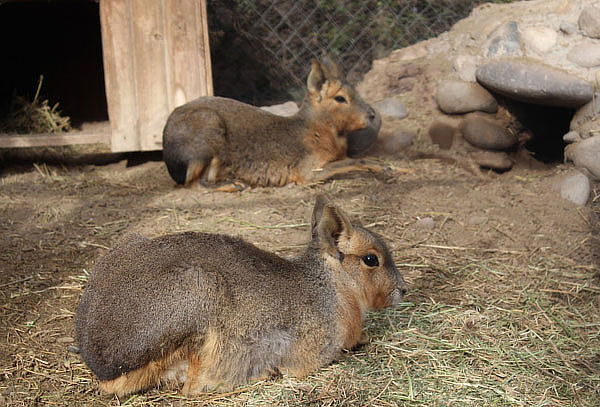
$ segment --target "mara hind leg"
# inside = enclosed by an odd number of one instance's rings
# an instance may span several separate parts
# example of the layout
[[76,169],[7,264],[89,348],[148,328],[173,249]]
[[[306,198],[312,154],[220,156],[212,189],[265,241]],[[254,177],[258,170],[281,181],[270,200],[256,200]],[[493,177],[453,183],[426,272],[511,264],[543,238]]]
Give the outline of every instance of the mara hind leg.
[[239,181],[227,182],[216,185],[221,177],[222,170],[220,158],[215,156],[211,159],[210,164],[207,171],[206,180],[207,184],[212,184],[212,191],[219,192],[239,192],[244,190],[249,186]]
[[179,348],[158,360],[150,362],[146,365],[138,369],[126,373],[114,379],[101,381],[99,386],[102,391],[120,396],[136,393],[146,389],[159,386],[161,383],[182,381],[185,377],[179,371],[186,365],[181,363],[185,358],[187,351],[183,348]]
[[171,176],[177,183],[188,187],[192,186],[207,173],[208,181],[212,183],[218,175],[220,162],[219,157],[221,146],[225,145],[226,137],[226,126],[217,112],[205,108],[189,107],[181,109],[176,109],[169,118],[163,133],[163,158]]
[[182,391],[184,395],[188,396],[206,392],[217,391],[227,391],[232,387],[227,379],[227,372],[223,370],[223,366],[224,362],[222,352],[224,345],[221,335],[217,332],[210,329],[202,339],[202,343],[194,346],[186,356],[188,364],[187,376]]
[[[281,358],[280,351],[276,342],[281,341],[286,350],[289,345],[288,336],[279,337],[268,334],[264,339],[266,344],[272,352],[266,355],[262,349],[261,340],[254,344],[255,349],[244,349],[248,346],[243,339],[229,336],[215,330],[210,330],[203,336],[201,345],[188,356],[188,369],[186,381],[182,391],[187,396],[207,392],[217,392],[221,393],[231,391],[238,386],[247,384],[253,381],[266,379],[279,374],[276,364]],[[222,340],[226,337],[227,341]]]
[[101,381],[99,386],[102,391],[110,394],[114,394],[120,397],[126,395],[136,393],[149,388],[157,386],[159,383],[162,371],[156,368],[153,361],[144,367],[124,374],[115,379],[109,380]]
[[196,159],[188,163],[187,163],[185,179],[183,184],[187,188],[194,187],[192,186],[198,185],[198,182],[204,173],[206,169],[207,165],[206,159]]
[[190,353],[188,359],[188,365],[187,376],[182,391],[183,395],[188,396],[194,394],[196,390],[199,386],[198,382],[200,377],[201,361],[199,355],[196,353]]
[[[228,181],[219,183],[222,173],[221,161],[219,157],[213,156],[207,167],[205,163],[201,163],[202,168],[198,170],[200,173],[192,179],[191,177],[189,186],[199,185],[201,184],[206,187],[215,192],[239,192],[244,190],[248,187],[244,183],[236,181],[230,182]],[[201,172],[206,173],[205,180],[207,182],[193,182],[201,177]],[[196,168],[200,168],[199,164]]]

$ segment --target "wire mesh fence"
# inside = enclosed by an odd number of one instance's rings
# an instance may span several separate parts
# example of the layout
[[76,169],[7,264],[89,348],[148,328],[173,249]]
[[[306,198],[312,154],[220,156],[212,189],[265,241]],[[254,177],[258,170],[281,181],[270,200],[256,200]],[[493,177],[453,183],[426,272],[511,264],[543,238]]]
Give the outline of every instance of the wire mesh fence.
[[512,0],[333,0],[234,0],[232,4],[234,8],[236,31],[251,42],[256,51],[271,61],[266,68],[269,76],[283,86],[302,87],[312,58],[319,57],[325,52],[334,56],[343,67],[350,81],[356,81],[368,70],[373,59],[384,57],[391,51],[437,35],[447,30],[457,21],[467,16],[475,6],[488,2],[508,2]]

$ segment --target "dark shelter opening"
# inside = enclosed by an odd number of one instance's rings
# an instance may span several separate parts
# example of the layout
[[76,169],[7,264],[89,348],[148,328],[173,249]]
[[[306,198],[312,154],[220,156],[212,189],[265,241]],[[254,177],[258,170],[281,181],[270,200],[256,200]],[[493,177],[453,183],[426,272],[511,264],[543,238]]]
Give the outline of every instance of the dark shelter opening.
[[519,122],[521,126],[520,132],[527,133],[527,140],[523,146],[529,151],[535,159],[545,163],[549,163],[560,162],[564,160],[564,149],[566,144],[563,140],[563,136],[569,131],[569,126],[575,112],[575,110],[561,107],[545,106],[511,100],[506,102],[505,106],[514,116]]
[[71,117],[71,124],[76,127],[84,122],[108,120],[107,103],[105,93],[99,9],[98,1],[56,0],[54,1],[25,1],[0,4],[0,48],[3,54],[4,79],[0,83],[0,120],[7,115],[16,97],[23,97],[32,102],[42,74],[43,80],[40,92],[40,99],[47,99],[51,106],[58,102],[62,115]]

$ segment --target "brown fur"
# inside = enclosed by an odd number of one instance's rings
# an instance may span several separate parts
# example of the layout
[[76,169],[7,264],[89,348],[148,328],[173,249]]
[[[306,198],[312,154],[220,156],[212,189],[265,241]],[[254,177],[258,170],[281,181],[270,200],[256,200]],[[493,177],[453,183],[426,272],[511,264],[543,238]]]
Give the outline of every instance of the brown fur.
[[[231,99],[216,97],[203,97],[179,107],[172,112],[163,130],[163,158],[170,174],[177,183],[192,186],[201,180],[208,184],[236,181],[253,186],[282,186],[289,183],[303,184],[320,181],[337,175],[355,171],[383,171],[377,163],[348,159],[349,143],[354,142],[364,150],[376,140],[380,125],[380,117],[341,76],[339,68],[331,60],[327,59],[322,62],[314,61],[307,82],[307,97],[300,111],[292,117],[280,117],[257,108]],[[329,172],[329,163],[344,160],[344,165],[337,165]],[[352,133],[360,134],[360,140],[353,141]]]
[[[343,349],[351,349],[365,339],[362,329],[365,312],[395,303],[401,299],[405,289],[405,284],[381,238],[372,232],[351,223],[345,214],[320,196],[314,208],[311,224],[311,241],[304,254],[290,261],[261,250],[241,240],[222,235],[186,233],[147,239],[137,235],[122,242],[97,263],[82,297],[76,316],[76,330],[82,358],[100,379],[100,387],[105,392],[123,395],[160,385],[183,384],[183,394],[192,394],[208,391],[227,391],[238,385],[283,373],[301,377],[336,359]],[[379,259],[377,264],[367,264],[367,256]]]

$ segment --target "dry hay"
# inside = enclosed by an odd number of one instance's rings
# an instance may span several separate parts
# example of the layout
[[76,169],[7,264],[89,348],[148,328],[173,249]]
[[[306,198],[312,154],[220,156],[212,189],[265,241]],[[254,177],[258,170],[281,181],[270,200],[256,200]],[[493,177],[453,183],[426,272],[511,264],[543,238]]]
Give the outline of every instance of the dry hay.
[[43,76],[40,76],[34,98],[31,102],[27,98],[20,96],[14,96],[10,110],[7,117],[0,121],[0,132],[5,133],[57,133],[69,131],[71,129],[70,118],[62,115],[59,109],[59,102],[51,106],[47,99],[41,100],[40,93],[43,82]]

